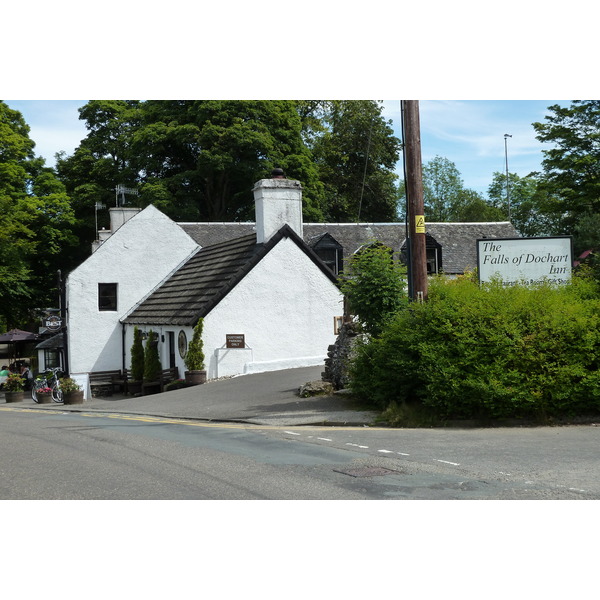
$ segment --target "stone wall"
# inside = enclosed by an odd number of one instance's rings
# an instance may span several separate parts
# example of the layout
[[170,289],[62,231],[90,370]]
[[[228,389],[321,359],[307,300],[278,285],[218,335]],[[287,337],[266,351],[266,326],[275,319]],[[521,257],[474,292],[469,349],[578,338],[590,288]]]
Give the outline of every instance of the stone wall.
[[321,376],[323,380],[331,383],[336,390],[344,389],[348,386],[347,361],[350,356],[358,334],[355,324],[351,322],[347,322],[342,325],[339,334],[335,343],[328,348],[328,357],[325,361],[325,369]]

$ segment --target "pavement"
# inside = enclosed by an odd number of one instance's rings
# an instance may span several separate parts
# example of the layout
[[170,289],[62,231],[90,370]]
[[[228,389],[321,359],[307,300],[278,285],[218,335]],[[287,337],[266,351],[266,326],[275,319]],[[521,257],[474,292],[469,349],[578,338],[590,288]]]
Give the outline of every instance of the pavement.
[[[317,366],[238,376],[226,379],[210,381],[205,384],[157,394],[135,397],[118,394],[109,397],[89,399],[78,405],[48,404],[36,404],[27,393],[24,402],[6,405],[54,411],[114,413],[217,422],[236,422],[262,425],[285,426],[315,425],[348,426],[371,425],[378,412],[358,410],[350,396],[342,392],[331,395],[301,398],[298,392],[301,385],[321,379],[322,366]],[[4,396],[0,393],[0,404],[4,402]]]

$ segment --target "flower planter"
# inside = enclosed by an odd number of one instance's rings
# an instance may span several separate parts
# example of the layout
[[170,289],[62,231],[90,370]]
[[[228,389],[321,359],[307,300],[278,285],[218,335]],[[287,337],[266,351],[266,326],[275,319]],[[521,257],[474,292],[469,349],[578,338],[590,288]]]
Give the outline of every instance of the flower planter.
[[7,403],[11,403],[22,402],[24,399],[24,391],[5,391],[5,399]]
[[76,392],[63,393],[63,404],[67,405],[78,404],[83,404],[83,391],[74,391]]
[[142,394],[142,381],[128,381],[127,384],[127,392],[131,395],[137,396]]
[[204,384],[207,378],[207,374],[206,370],[193,370],[185,372],[185,380],[188,385],[195,385]]
[[39,393],[39,391],[36,395],[38,405],[39,404],[48,404],[52,402],[52,394],[50,393]]

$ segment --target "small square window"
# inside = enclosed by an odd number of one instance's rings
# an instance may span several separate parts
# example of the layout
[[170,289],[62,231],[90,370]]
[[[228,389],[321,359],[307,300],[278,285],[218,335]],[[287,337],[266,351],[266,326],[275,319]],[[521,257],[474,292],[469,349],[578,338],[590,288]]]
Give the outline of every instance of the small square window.
[[98,283],[98,307],[100,311],[117,311],[117,283]]

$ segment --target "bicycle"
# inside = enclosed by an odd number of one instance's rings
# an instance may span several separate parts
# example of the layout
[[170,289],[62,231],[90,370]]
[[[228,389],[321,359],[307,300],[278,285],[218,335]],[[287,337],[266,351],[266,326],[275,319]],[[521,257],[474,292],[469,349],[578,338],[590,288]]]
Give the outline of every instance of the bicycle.
[[50,388],[52,391],[52,400],[56,403],[63,403],[63,394],[60,385],[60,380],[58,374],[62,370],[58,368],[53,368],[47,369],[45,373],[39,375],[34,381],[32,386],[31,395],[34,402],[38,403],[37,394],[38,390],[42,388]]

